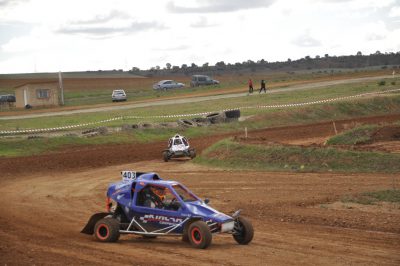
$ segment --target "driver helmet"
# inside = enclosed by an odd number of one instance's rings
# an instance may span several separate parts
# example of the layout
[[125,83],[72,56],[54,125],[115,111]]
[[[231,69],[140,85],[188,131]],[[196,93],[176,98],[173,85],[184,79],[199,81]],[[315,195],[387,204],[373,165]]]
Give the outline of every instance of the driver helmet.
[[163,200],[166,194],[166,188],[162,187],[160,187],[152,186],[151,189],[152,192],[156,195],[162,200]]

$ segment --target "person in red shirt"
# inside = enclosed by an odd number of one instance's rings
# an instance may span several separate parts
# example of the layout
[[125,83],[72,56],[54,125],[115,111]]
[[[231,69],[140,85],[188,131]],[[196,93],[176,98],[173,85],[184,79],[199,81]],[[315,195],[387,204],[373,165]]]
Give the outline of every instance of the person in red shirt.
[[249,79],[248,82],[249,89],[249,93],[253,93],[253,83],[251,79]]

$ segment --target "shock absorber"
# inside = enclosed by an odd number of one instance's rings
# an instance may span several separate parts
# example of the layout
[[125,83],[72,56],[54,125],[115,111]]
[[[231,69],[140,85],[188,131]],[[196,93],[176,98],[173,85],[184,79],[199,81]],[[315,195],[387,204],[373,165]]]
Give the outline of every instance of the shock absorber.
[[110,212],[111,205],[112,205],[111,201],[109,197],[106,197],[106,211],[109,212]]

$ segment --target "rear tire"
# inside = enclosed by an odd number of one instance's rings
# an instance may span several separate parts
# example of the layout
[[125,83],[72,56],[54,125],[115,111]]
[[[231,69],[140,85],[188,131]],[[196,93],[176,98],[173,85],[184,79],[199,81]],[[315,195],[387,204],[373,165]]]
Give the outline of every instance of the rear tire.
[[119,239],[120,235],[119,228],[119,221],[113,218],[103,218],[97,222],[94,229],[94,233],[95,239],[101,242],[115,242]]
[[196,153],[195,150],[190,150],[189,153],[191,159],[195,158],[196,157]]
[[212,235],[206,223],[202,221],[197,221],[192,223],[189,227],[188,234],[189,241],[193,247],[201,249],[205,249],[206,248],[211,244],[212,240]]
[[242,245],[246,245],[252,241],[254,234],[254,230],[252,225],[248,220],[243,217],[238,217],[236,221],[235,220],[235,225],[234,229],[235,233],[234,232],[233,237],[238,244]]

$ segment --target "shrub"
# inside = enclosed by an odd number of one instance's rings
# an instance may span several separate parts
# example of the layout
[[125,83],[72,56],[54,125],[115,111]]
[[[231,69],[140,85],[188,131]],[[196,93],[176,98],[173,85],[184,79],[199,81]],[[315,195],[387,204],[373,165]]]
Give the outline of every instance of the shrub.
[[364,125],[344,132],[338,135],[331,137],[326,143],[330,145],[355,145],[363,143],[368,143],[371,139],[371,135],[375,132],[378,127],[379,126],[373,125]]
[[385,86],[386,85],[386,81],[382,80],[383,81],[379,81],[378,84],[380,86]]

